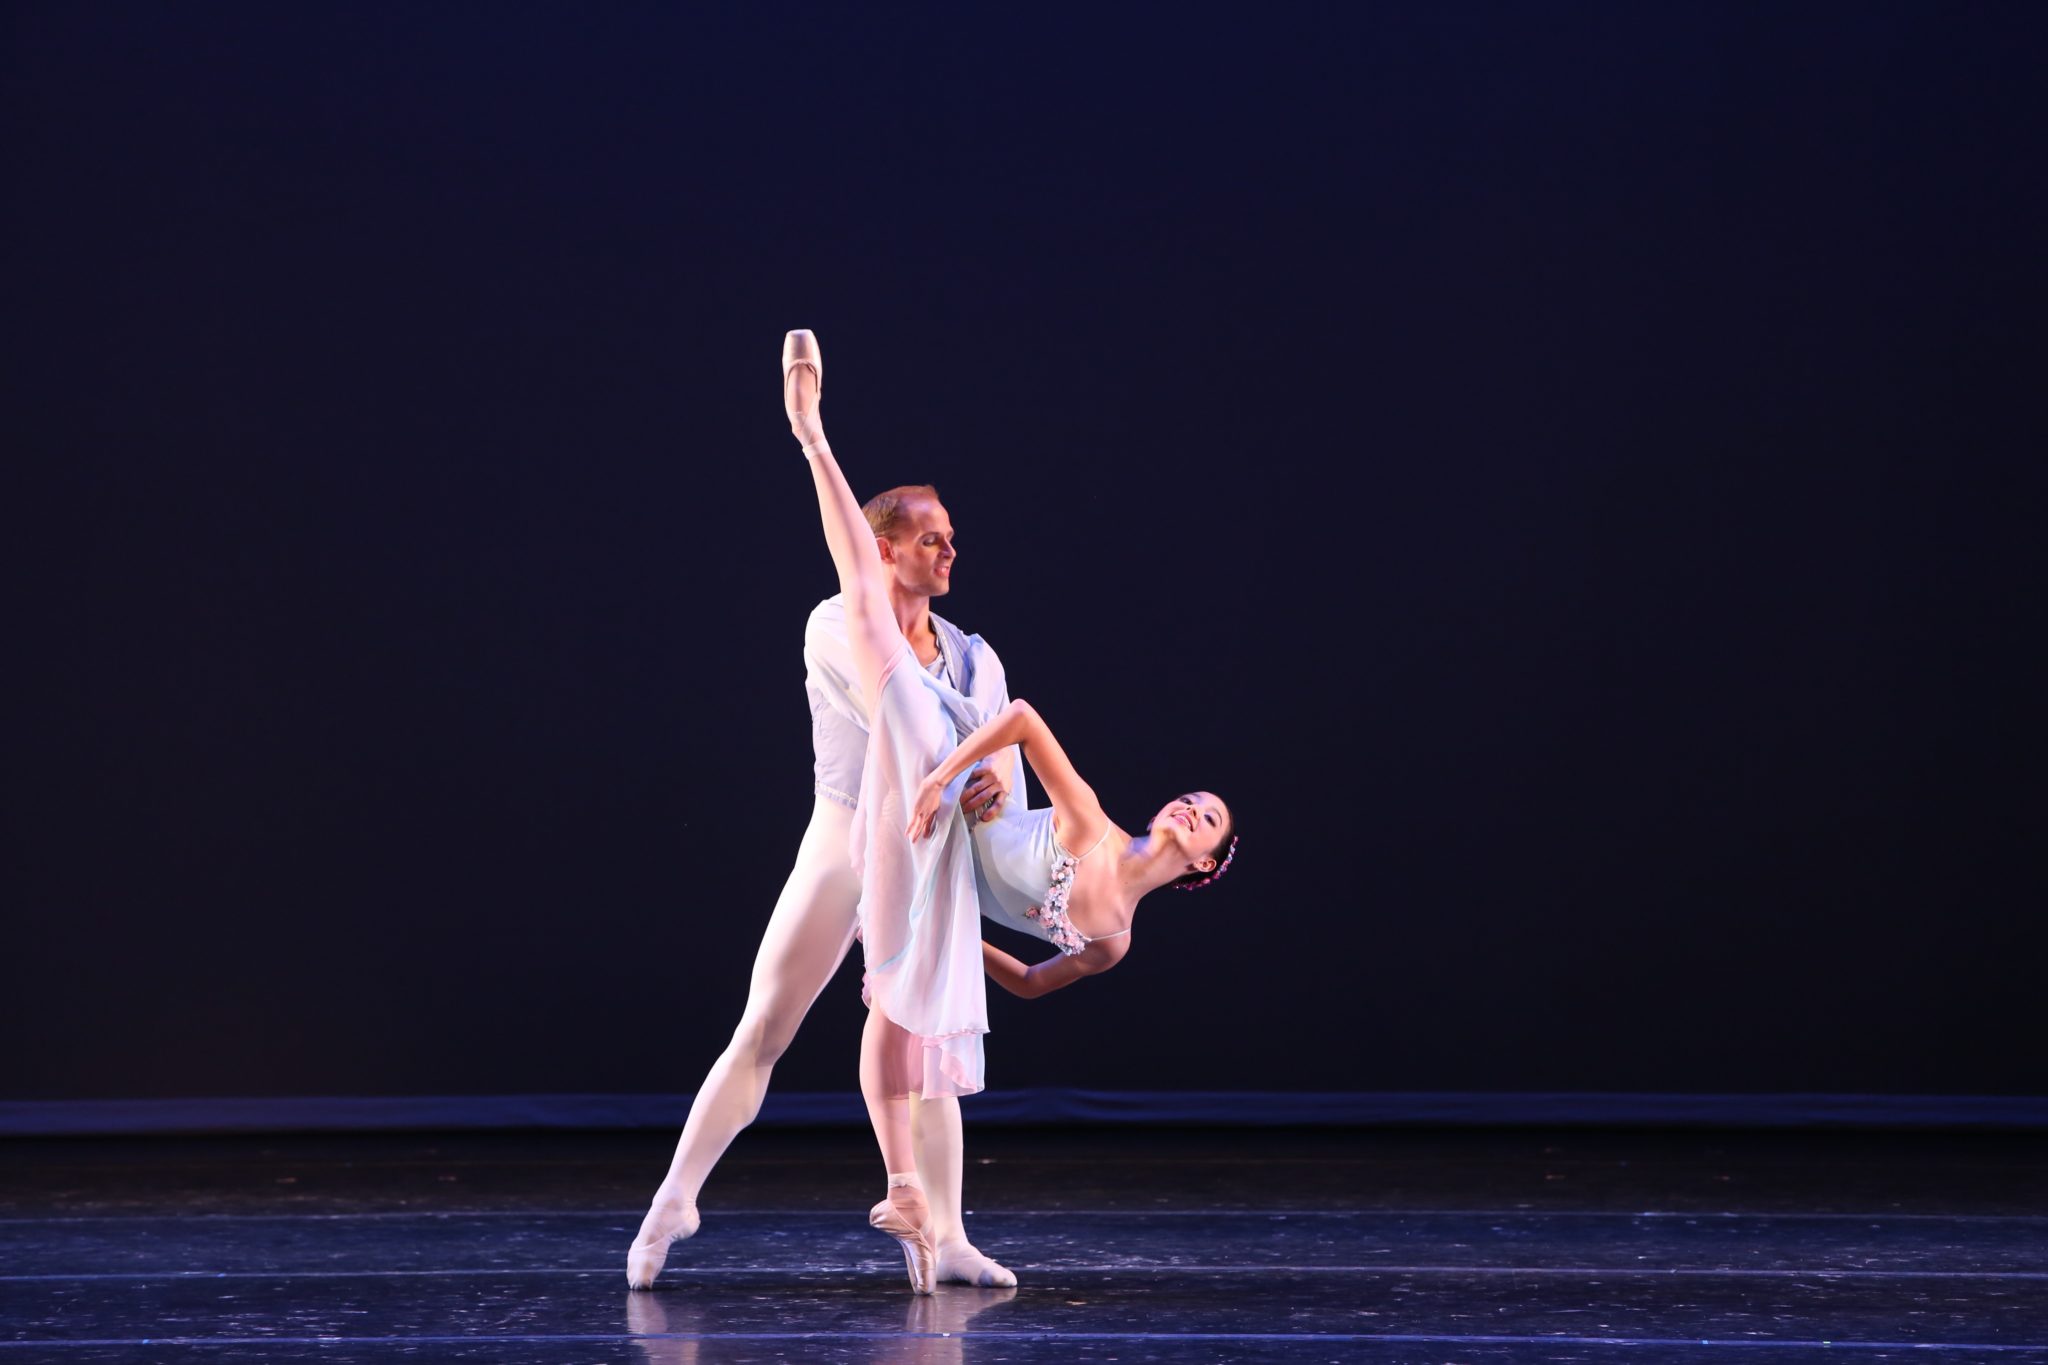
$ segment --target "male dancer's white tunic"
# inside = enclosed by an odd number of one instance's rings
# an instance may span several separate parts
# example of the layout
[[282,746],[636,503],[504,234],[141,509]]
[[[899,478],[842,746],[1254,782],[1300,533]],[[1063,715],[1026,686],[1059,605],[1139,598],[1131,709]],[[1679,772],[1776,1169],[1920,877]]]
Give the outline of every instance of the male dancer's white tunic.
[[[867,701],[860,694],[846,632],[843,596],[835,595],[817,604],[807,621],[805,635],[806,688],[812,711],[815,793],[851,810],[857,807],[868,739],[869,717]],[[977,715],[986,721],[1008,704],[1006,673],[998,656],[982,637],[966,633],[934,612],[930,616],[939,645],[939,658],[927,672],[964,702],[963,717]],[[1012,766],[1006,811],[1023,810],[1026,804],[1016,748],[1005,751]]]

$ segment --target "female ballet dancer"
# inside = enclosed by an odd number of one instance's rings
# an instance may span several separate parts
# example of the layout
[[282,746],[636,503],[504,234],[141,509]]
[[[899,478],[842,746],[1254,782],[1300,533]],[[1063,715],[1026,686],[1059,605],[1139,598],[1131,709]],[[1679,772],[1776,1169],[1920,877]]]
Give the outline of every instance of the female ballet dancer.
[[[870,708],[870,730],[853,846],[862,882],[860,913],[870,1014],[863,1038],[861,1081],[884,1160],[889,1189],[869,1221],[900,1242],[914,1292],[931,1293],[934,1252],[925,1230],[929,1211],[914,1172],[917,1143],[909,1097],[958,1096],[982,1089],[982,1034],[987,1031],[983,969],[1013,993],[1034,997],[1112,967],[1127,953],[1138,899],[1163,885],[1204,886],[1223,873],[1235,851],[1230,812],[1213,793],[1193,792],[1166,804],[1135,837],[1112,824],[1037,712],[1019,698],[984,724],[926,683],[889,610],[885,565],[824,435],[819,409],[823,362],[814,336],[801,330],[788,333],[783,353],[784,407],[813,473],[824,533],[840,580],[854,665]],[[977,761],[1016,743],[1050,799],[1051,808],[970,829],[957,807],[958,786]],[[977,919],[987,909],[1057,946],[1060,956],[1030,967],[980,942]],[[984,906],[975,895],[975,839],[997,906]]]

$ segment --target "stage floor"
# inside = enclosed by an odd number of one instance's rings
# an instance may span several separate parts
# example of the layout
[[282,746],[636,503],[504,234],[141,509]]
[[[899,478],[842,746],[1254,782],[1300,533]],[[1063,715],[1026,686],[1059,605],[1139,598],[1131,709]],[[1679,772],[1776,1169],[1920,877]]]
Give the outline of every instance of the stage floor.
[[470,1361],[475,1362],[973,1361],[1728,1362],[1919,1359],[2048,1363],[2048,1142],[2038,1136],[1587,1132],[1004,1130],[974,1127],[969,1103],[968,1223],[977,1245],[1018,1272],[1020,1288],[908,1294],[895,1245],[864,1225],[882,1174],[861,1132],[754,1130],[742,1136],[703,1193],[703,1231],[675,1250],[655,1292],[625,1289],[623,1255],[671,1150],[672,1134],[493,1134],[203,1139],[9,1140],[0,1149],[0,1361]]

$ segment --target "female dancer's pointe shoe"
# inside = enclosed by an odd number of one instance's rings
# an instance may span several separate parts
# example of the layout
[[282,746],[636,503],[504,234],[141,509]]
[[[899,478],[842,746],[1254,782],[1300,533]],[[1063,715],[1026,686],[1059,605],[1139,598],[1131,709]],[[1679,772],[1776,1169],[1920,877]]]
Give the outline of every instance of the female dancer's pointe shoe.
[[935,1252],[923,1229],[929,1214],[923,1193],[910,1185],[890,1188],[888,1197],[871,1210],[870,1225],[897,1239],[903,1250],[912,1293],[929,1294],[933,1292],[935,1269]]
[[[797,329],[786,334],[782,358],[783,386],[786,412],[793,432],[806,449],[824,439],[818,408],[822,393],[822,355],[817,339],[809,330]],[[801,367],[808,368],[812,382],[807,387],[800,376],[792,381],[792,372]]]
[[646,1215],[636,1239],[629,1251],[627,1273],[629,1289],[649,1289],[662,1268],[671,1245],[694,1235],[699,1225],[699,1215],[693,1203],[678,1204],[656,1204]]

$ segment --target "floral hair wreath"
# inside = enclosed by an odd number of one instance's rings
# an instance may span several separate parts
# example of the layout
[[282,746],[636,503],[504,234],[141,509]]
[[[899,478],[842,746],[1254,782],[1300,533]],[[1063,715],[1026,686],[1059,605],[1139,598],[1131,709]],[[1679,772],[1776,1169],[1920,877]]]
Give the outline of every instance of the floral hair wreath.
[[1200,881],[1177,884],[1178,889],[1190,891],[1202,888],[1218,880],[1227,872],[1238,846],[1238,837],[1233,835],[1229,849],[1224,858],[1212,873]]

